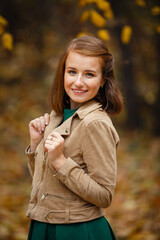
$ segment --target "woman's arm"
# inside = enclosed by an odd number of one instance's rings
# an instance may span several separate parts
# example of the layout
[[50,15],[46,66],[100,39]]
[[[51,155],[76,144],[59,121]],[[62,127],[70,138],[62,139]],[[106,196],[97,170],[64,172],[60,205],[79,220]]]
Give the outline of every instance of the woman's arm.
[[84,162],[86,163],[88,171],[87,173],[75,162],[70,158],[66,159],[63,166],[59,169],[55,177],[62,181],[69,189],[78,195],[85,200],[92,203],[97,206],[104,208],[109,206],[111,202],[115,187],[116,183],[117,167],[116,155],[116,151],[118,140],[114,128],[110,127],[106,121],[94,121],[87,126],[85,132],[85,136],[83,142],[82,149]]
[[25,153],[27,155],[28,161],[28,167],[31,175],[33,178],[34,168],[34,162],[36,154],[36,149],[38,145],[42,139],[44,135],[44,131],[46,127],[49,123],[50,119],[50,115],[47,113],[45,113],[44,116],[42,116],[31,121],[30,121],[29,125],[30,141],[30,145],[26,148]]

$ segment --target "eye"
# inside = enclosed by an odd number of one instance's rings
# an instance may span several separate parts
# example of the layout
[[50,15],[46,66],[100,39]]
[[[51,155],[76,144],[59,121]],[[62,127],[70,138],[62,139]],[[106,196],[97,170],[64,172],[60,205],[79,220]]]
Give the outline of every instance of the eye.
[[89,72],[85,74],[87,75],[85,76],[90,77],[94,77],[94,74]]
[[75,75],[76,73],[76,71],[74,70],[70,70],[67,72],[71,75]]

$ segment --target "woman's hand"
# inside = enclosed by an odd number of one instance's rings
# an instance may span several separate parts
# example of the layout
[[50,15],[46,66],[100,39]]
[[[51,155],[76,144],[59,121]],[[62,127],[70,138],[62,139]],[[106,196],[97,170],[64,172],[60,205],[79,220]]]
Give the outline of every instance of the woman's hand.
[[64,139],[58,132],[54,131],[50,134],[49,134],[45,142],[45,148],[48,153],[48,159],[52,165],[56,170],[59,170],[64,164],[66,160],[66,159],[63,154],[64,146]]
[[43,115],[45,116],[42,116],[33,120],[29,123],[30,142],[31,147],[31,151],[34,151],[41,140],[43,138],[44,134],[45,127],[49,124],[50,119],[50,115],[47,113],[45,114]]

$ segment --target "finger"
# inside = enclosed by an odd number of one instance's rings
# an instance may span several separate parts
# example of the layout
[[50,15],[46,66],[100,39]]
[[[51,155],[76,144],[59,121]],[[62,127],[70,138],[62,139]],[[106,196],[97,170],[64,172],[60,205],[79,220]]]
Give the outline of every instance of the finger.
[[64,142],[60,139],[51,137],[48,137],[45,142],[46,143],[54,146],[58,146],[62,144]]
[[44,114],[45,125],[47,126],[49,124],[50,120],[50,115],[47,113]]
[[35,120],[37,128],[40,134],[42,134],[41,126],[41,122],[40,118],[36,118]]
[[53,135],[49,134],[47,138],[46,139],[54,141],[56,141],[61,138],[58,138]]
[[55,141],[59,143],[59,144],[63,144],[64,143],[64,139],[58,132],[54,131],[49,135],[52,137],[53,137],[53,141]]
[[35,119],[31,121],[30,120],[29,127],[33,127],[34,128],[38,131],[38,128],[36,120]]
[[54,151],[56,149],[57,145],[52,143],[53,144],[51,144],[47,142],[45,142],[45,149],[47,149],[51,151]]
[[45,128],[45,120],[43,116],[41,116],[40,119],[41,127],[41,131],[44,132]]
[[47,152],[50,150],[51,150],[51,145],[46,143],[45,143],[44,147]]
[[50,132],[50,136],[53,137],[58,138],[62,138],[62,137],[58,132],[54,131],[51,133]]
[[53,145],[55,143],[51,140],[48,140],[48,138],[45,142],[45,144]]
[[46,144],[45,145],[45,149],[48,153],[49,152],[53,151],[53,147],[50,146],[52,145]]
[[53,142],[58,141],[58,139],[52,136],[48,136],[48,138],[47,139]]
[[36,128],[36,124],[35,120],[33,120],[29,122],[29,127],[33,127]]

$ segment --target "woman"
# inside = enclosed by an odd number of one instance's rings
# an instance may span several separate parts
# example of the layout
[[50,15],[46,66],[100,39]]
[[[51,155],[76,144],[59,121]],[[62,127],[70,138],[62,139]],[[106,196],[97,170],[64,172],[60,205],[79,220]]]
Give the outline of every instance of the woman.
[[122,96],[115,83],[113,72],[113,59],[112,55],[101,40],[90,36],[83,36],[83,37],[72,40],[66,48],[60,60],[51,91],[50,99],[52,110],[50,116],[47,114],[30,122],[29,126],[30,136],[30,145],[26,151],[30,173],[33,177],[32,190],[27,216],[32,218],[28,240],[63,240],[80,239],[87,240],[91,239],[96,240],[105,240],[116,239],[110,225],[104,217],[104,208],[108,207],[111,203],[115,188],[117,167],[116,158],[116,150],[119,140],[118,135],[111,121],[109,115],[118,114],[121,110],[123,103]]

